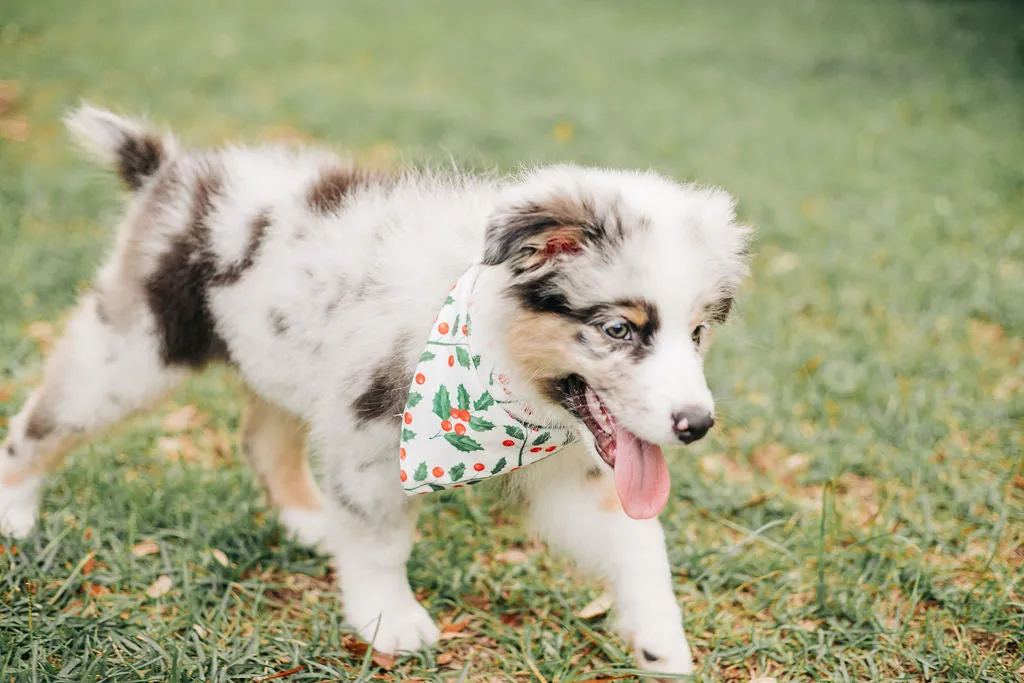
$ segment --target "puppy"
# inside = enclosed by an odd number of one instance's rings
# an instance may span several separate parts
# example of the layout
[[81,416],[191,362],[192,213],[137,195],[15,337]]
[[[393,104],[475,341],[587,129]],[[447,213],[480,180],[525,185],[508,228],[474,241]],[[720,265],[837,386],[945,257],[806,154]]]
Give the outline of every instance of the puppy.
[[[736,222],[733,199],[724,191],[676,183],[656,174],[555,165],[503,179],[414,171],[390,174],[362,169],[325,152],[270,148],[182,149],[170,135],[156,134],[140,123],[86,105],[65,122],[76,140],[119,174],[132,194],[113,249],[47,362],[43,381],[13,420],[0,452],[0,530],[15,537],[30,533],[37,518],[44,476],[76,442],[155,402],[195,371],[214,361],[235,366],[250,391],[242,445],[287,526],[303,540],[320,543],[336,560],[346,623],[382,652],[412,651],[435,644],[440,632],[410,590],[405,569],[413,538],[415,499],[407,495],[406,448],[413,448],[412,394],[434,330],[471,335],[475,349],[485,349],[490,385],[530,433],[557,424],[568,436],[555,453],[520,469],[503,457],[496,468],[543,538],[607,581],[616,598],[618,625],[634,646],[641,668],[688,674],[694,667],[673,590],[662,527],[656,517],[668,497],[668,473],[661,447],[696,441],[713,426],[714,404],[701,368],[711,328],[725,322],[745,274],[750,229]],[[435,435],[464,446],[495,425],[484,418],[461,423],[463,395]],[[474,277],[464,325],[438,324],[439,309],[470,270]],[[457,354],[447,364],[484,373],[478,356]],[[464,470],[437,468],[452,480],[429,488],[459,485]],[[315,481],[302,454],[306,438],[317,462]],[[436,394],[432,409],[442,419],[450,404]]]

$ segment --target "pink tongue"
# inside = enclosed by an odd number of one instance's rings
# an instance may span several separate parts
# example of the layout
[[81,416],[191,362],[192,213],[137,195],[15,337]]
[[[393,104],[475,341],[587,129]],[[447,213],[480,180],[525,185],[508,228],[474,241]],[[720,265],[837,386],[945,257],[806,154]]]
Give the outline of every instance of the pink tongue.
[[614,473],[616,489],[624,510],[629,517],[636,519],[645,519],[657,516],[667,503],[670,489],[670,478],[661,448],[655,444],[640,439],[621,426],[615,430],[616,436]]

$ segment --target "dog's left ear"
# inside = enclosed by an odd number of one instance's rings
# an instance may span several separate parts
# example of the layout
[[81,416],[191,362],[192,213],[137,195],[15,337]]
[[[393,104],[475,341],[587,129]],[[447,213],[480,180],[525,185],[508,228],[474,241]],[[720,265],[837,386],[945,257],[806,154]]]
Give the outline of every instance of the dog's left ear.
[[523,201],[498,212],[490,220],[486,231],[483,263],[487,265],[507,264],[519,273],[530,271],[554,260],[566,260],[604,238],[604,231],[593,208],[588,202],[568,196],[555,195],[542,201]]

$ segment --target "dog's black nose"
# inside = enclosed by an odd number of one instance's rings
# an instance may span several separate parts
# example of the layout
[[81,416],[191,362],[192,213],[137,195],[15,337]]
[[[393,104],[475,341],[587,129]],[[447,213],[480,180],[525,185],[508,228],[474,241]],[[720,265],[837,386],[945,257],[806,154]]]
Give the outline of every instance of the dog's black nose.
[[714,424],[713,416],[706,410],[694,407],[688,407],[672,415],[673,421],[673,430],[680,441],[689,444],[702,438]]

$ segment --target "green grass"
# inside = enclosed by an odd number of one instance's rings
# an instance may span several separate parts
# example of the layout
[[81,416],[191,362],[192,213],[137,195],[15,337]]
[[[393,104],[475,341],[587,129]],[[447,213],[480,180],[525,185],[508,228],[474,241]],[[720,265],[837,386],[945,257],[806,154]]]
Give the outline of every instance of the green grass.
[[[120,206],[115,181],[73,155],[59,125],[59,113],[82,98],[129,112],[149,112],[196,143],[306,136],[351,149],[372,163],[453,159],[476,168],[568,160],[604,165],[654,167],[677,177],[724,185],[740,198],[742,216],[760,226],[753,274],[736,320],[720,335],[707,367],[724,419],[714,436],[672,459],[673,499],[664,517],[677,588],[704,679],[1010,681],[1024,675],[1024,89],[1024,9],[1011,3],[762,1],[349,2],[4,0],[0,9],[0,78],[17,82],[22,94],[0,118],[9,138],[28,125],[25,141],[0,138],[0,421],[16,412],[41,368],[48,322],[56,327],[104,253]],[[574,615],[600,588],[533,546],[487,493],[440,496],[428,503],[409,570],[413,584],[436,619],[469,624],[435,651],[390,662],[372,659],[341,627],[325,560],[285,541],[232,448],[239,407],[230,375],[217,371],[190,383],[168,404],[78,451],[46,490],[40,531],[0,556],[0,680],[241,680],[304,667],[278,680],[579,680],[624,674],[631,664],[624,643]],[[161,419],[177,405],[198,405],[203,421],[182,434],[185,457],[170,458]],[[163,574],[173,581],[169,593],[150,599],[145,590]],[[493,559],[509,547],[526,547],[526,562]],[[160,551],[137,557],[131,547],[149,538]]]

